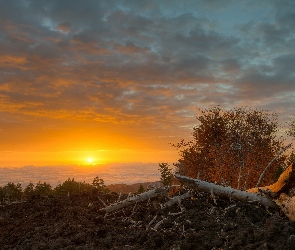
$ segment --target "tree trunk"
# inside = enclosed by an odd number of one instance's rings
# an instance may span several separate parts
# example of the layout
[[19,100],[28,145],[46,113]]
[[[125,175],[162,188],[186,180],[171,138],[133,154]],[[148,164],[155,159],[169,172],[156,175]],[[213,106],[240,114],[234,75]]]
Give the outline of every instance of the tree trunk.
[[244,191],[238,190],[230,187],[226,187],[212,183],[195,179],[193,179],[188,177],[175,174],[175,177],[184,185],[204,192],[211,193],[213,192],[215,195],[222,196],[239,200],[248,201],[253,201],[258,202],[266,207],[278,208],[277,207],[277,206],[275,202],[274,202],[269,198],[259,193],[251,193]]
[[295,164],[291,164],[280,176],[277,182],[271,185],[264,187],[254,188],[244,191],[222,186],[207,182],[196,179],[194,179],[176,174],[175,177],[183,184],[189,187],[202,191],[209,193],[213,193],[217,195],[244,201],[253,201],[258,202],[266,207],[270,207],[275,208],[279,207],[285,214],[289,219],[295,221],[295,198],[294,194],[295,188]]
[[104,208],[103,208],[99,210],[108,213],[131,205],[136,203],[140,201],[146,200],[153,197],[160,195],[162,195],[167,192],[167,189],[165,188],[158,188],[134,196],[124,200],[123,201],[112,204]]

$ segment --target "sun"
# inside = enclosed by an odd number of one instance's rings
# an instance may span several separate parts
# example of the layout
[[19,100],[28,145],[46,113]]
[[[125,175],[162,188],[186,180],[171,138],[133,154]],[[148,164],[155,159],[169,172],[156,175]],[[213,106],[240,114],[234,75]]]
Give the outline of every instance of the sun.
[[89,158],[87,159],[88,163],[92,163],[93,161],[93,159],[91,158]]

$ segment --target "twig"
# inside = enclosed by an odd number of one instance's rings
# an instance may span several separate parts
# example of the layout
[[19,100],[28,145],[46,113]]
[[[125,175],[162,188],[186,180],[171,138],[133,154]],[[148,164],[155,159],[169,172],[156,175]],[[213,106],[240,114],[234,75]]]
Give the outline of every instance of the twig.
[[212,188],[211,191],[211,196],[210,196],[213,200],[214,204],[217,205],[217,202]]
[[154,217],[149,223],[146,227],[147,230],[153,222],[157,219],[157,215],[154,216]]
[[119,192],[119,196],[118,197],[117,202],[119,202],[122,194],[123,193]]
[[158,227],[167,219],[165,218],[164,218],[156,224],[153,229],[156,231],[157,231]]
[[267,166],[264,170],[260,176],[258,181],[256,185],[256,187],[258,187],[265,173],[272,163],[286,150],[291,147],[292,143],[291,143],[282,149],[280,151]]
[[106,207],[107,207],[107,206],[103,200],[98,196],[98,198],[102,204]]
[[134,214],[137,204],[138,203],[135,203],[131,216],[131,218]]

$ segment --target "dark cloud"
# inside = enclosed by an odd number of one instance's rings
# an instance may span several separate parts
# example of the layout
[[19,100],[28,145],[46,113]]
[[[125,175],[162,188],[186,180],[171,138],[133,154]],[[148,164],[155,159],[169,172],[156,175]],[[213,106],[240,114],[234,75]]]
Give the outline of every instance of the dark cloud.
[[[165,1],[100,1],[90,0],[84,1],[56,0],[52,1],[38,0],[0,1],[0,85],[1,111],[4,116],[9,114],[59,119],[83,120],[91,122],[115,124],[149,124],[149,132],[168,127],[174,132],[182,126],[191,125],[194,121],[194,108],[198,106],[206,108],[217,104],[229,107],[241,104],[257,106],[255,101],[259,100],[259,106],[268,106],[275,109],[276,105],[271,105],[271,98],[278,98],[294,91],[295,76],[293,72],[295,67],[294,5],[292,1],[271,1],[267,3],[252,4],[247,1]],[[246,15],[240,10],[245,10]]]

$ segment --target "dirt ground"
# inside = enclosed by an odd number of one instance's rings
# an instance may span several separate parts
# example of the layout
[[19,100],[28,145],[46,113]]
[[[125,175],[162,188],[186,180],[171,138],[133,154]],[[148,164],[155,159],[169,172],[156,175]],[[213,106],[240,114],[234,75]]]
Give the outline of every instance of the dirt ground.
[[[233,201],[223,198],[212,199],[210,195],[199,192],[195,192],[192,198],[184,199],[180,205],[176,204],[169,208],[161,209],[161,205],[167,201],[169,197],[157,197],[104,216],[99,210],[103,206],[96,195],[82,195],[70,197],[35,197],[24,203],[5,205],[0,207],[0,249],[147,249],[167,249],[171,250],[186,249],[295,249],[295,222],[291,222],[277,211],[265,209],[257,204]],[[110,204],[118,200],[118,194],[99,194],[99,196],[106,204]]]

